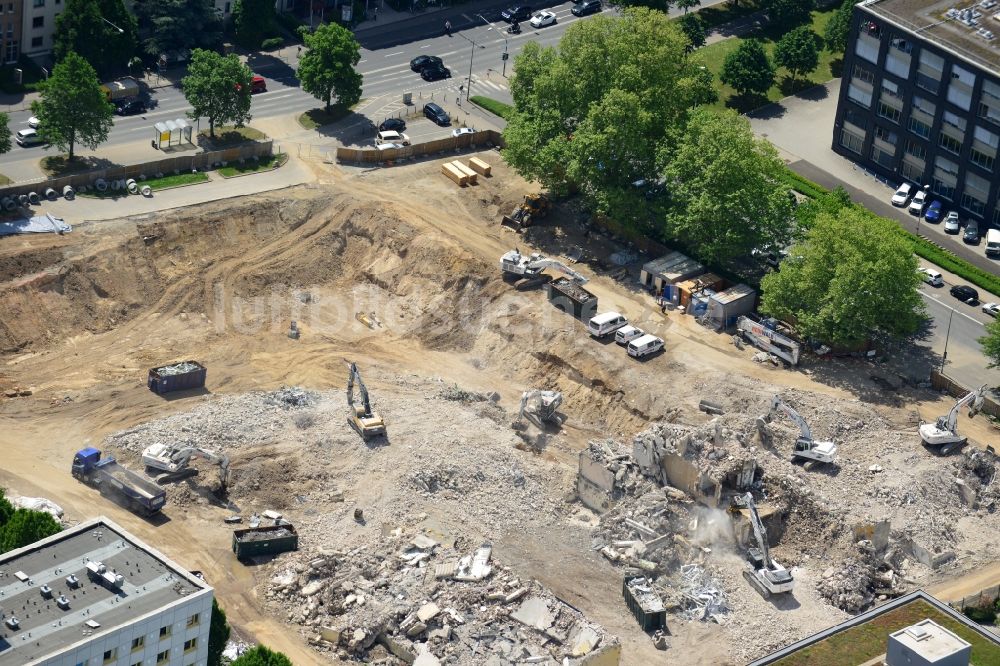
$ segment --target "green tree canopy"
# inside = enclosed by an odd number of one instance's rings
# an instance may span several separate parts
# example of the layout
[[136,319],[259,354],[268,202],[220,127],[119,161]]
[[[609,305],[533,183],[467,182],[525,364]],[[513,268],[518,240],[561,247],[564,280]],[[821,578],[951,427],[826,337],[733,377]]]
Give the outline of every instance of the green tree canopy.
[[73,160],[75,145],[81,144],[91,149],[106,141],[113,124],[113,109],[101,87],[96,73],[89,63],[76,53],[68,53],[62,62],[54,67],[50,77],[39,85],[41,94],[40,99],[32,102],[31,111],[40,121],[38,133],[42,139],[67,152],[69,159]]
[[0,112],[0,154],[8,153],[12,147],[12,143],[11,134],[9,128],[9,117],[6,113]]
[[193,119],[208,117],[210,136],[215,137],[214,130],[217,124],[233,123],[239,128],[250,120],[252,71],[234,54],[222,57],[218,52],[195,49],[188,67],[188,75],[183,78],[182,86],[185,97],[192,108],[187,115]]
[[844,2],[833,14],[828,21],[824,31],[824,40],[826,49],[832,53],[843,54],[846,50],[850,27],[851,16],[854,2]]
[[820,213],[802,243],[793,246],[788,257],[781,263],[780,272],[767,274],[762,281],[761,311],[794,323],[801,334],[839,348],[857,349],[878,336],[903,338],[916,332],[925,318],[923,302],[917,290],[920,280],[917,270],[918,265],[910,244],[899,231],[895,223],[851,206],[834,214]]
[[49,513],[25,509],[16,509],[0,530],[0,553],[20,548],[57,533],[63,528]]
[[793,80],[801,74],[806,74],[815,70],[819,63],[819,52],[817,44],[818,36],[812,31],[810,26],[800,26],[786,33],[777,43],[774,50],[774,58],[776,64],[788,70]]
[[126,70],[129,61],[134,55],[138,47],[138,32],[136,17],[126,9],[122,0],[65,0],[65,9],[57,15],[54,41],[54,53],[56,61],[60,62],[71,52],[77,53],[93,66],[102,78],[109,78],[115,73]]
[[817,198],[804,201],[797,206],[795,212],[797,221],[800,228],[807,229],[813,226],[817,217],[822,213],[833,215],[851,204],[850,196],[843,187],[839,186],[832,191],[822,194]]
[[140,27],[149,33],[142,46],[148,54],[156,56],[166,53],[182,52],[197,48],[215,49],[221,42],[223,29],[222,19],[216,12],[213,0],[137,0],[134,6],[134,10],[139,19]]
[[0,530],[9,521],[10,517],[14,514],[15,508],[7,498],[6,498],[4,489],[0,487]]
[[557,47],[543,48],[529,41],[515,61],[511,90],[516,108],[505,129],[505,158],[522,176],[539,181],[558,194],[578,187],[598,210],[619,219],[645,205],[645,198],[630,184],[640,179],[655,180],[658,169],[657,156],[663,144],[672,145],[691,108],[717,99],[710,73],[688,54],[688,41],[678,25],[659,12],[641,8],[629,8],[620,17],[600,16],[570,25]]
[[988,362],[988,368],[1000,367],[1000,317],[987,324],[985,328],[987,334],[977,339]]
[[273,31],[276,18],[275,9],[275,3],[271,0],[235,0],[232,15],[237,41],[243,46],[252,50],[259,49],[264,38],[269,36]]
[[675,6],[679,9],[683,9],[684,15],[688,15],[689,10],[701,5],[701,0],[675,0]]
[[231,666],[293,666],[291,660],[282,653],[273,651],[266,647],[258,645],[243,653],[242,655],[232,662]]
[[746,95],[753,94],[764,95],[774,83],[775,73],[774,67],[767,55],[761,42],[756,39],[749,39],[741,42],[737,49],[727,55],[724,61],[720,76],[721,80],[736,90],[739,95]]
[[693,50],[705,45],[707,38],[708,31],[704,20],[696,13],[692,14],[686,14],[681,17],[678,22],[683,32],[688,39],[690,44],[689,50]]
[[784,166],[772,144],[754,136],[748,120],[732,111],[717,111],[701,108],[692,112],[676,151],[665,170],[664,177],[670,196],[668,230],[673,237],[691,246],[699,258],[716,264],[731,264],[734,260],[748,256],[754,248],[785,248],[792,236],[794,224],[793,206],[788,188],[780,179]]
[[207,661],[207,666],[222,666],[222,654],[229,639],[231,631],[225,613],[218,603],[217,599],[213,598],[213,602],[209,638]]
[[304,90],[323,102],[328,114],[334,101],[342,107],[351,107],[360,100],[362,88],[362,76],[355,68],[360,60],[360,47],[352,32],[336,23],[329,23],[320,26],[313,34],[304,33],[304,41],[307,49],[299,61],[298,76]]
[[811,13],[815,8],[815,0],[762,0],[762,7],[767,14],[771,26],[780,30],[787,30],[797,26],[811,23]]

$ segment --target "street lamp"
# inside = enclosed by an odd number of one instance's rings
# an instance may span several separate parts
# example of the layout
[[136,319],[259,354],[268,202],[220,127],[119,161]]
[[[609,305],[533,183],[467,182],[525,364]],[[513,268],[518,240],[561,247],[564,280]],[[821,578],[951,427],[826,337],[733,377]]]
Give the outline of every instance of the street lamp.
[[474,52],[477,45],[474,41],[465,36],[460,33],[455,33],[467,41],[469,41],[471,45],[469,74],[468,83],[466,91],[466,100],[469,101],[471,90],[473,63]]
[[108,24],[117,30],[119,34],[124,34],[125,31],[121,28],[108,20],[102,16],[101,15],[101,20]]
[[941,362],[940,373],[943,374],[946,361],[947,357],[947,353],[948,343],[950,336],[950,330],[953,316],[955,311],[953,308],[949,308],[950,312],[948,325],[946,335],[946,339],[945,343],[944,350]]
[[495,31],[504,39],[505,47],[502,57],[503,67],[502,76],[506,76],[505,72],[506,70],[506,64],[508,57],[508,38],[488,20],[480,14],[476,15],[486,22],[489,28],[490,29]]

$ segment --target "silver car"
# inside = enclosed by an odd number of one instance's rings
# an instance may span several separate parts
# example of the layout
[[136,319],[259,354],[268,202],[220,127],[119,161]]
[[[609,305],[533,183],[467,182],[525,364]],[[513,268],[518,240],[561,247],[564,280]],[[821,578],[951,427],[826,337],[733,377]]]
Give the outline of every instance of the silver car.
[[949,212],[945,218],[943,228],[946,233],[957,234],[960,230],[960,221],[958,213],[954,211]]

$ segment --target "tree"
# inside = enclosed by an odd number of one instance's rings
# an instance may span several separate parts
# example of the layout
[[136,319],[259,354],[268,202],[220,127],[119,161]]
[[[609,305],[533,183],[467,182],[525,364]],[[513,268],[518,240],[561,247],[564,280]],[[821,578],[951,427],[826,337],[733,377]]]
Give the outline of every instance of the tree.
[[360,60],[360,47],[352,32],[336,23],[329,23],[320,26],[313,34],[304,34],[304,40],[307,51],[300,57],[298,74],[303,90],[324,102],[326,112],[330,113],[334,98],[339,106],[348,108],[360,101],[362,88],[362,75],[354,69]]
[[[0,155],[10,151],[12,147],[12,142],[9,127],[9,117],[6,113],[0,112]],[[0,498],[2,498],[2,494],[0,494]]]
[[188,75],[182,79],[182,88],[186,99],[192,108],[187,115],[192,119],[208,117],[210,137],[215,138],[214,129],[217,124],[232,123],[241,128],[250,118],[252,73],[249,67],[241,62],[235,54],[223,56],[213,51],[194,49],[188,68]]
[[234,26],[238,42],[244,47],[254,50],[259,49],[262,41],[274,30],[275,14],[275,3],[271,0],[235,0],[232,13]]
[[690,246],[698,257],[708,262],[726,264],[747,256],[756,248],[784,248],[793,234],[793,207],[788,188],[780,181],[784,165],[771,144],[754,136],[748,120],[729,110],[721,112],[701,108],[693,111],[673,156],[663,174],[670,193],[669,230],[672,236]]
[[688,39],[690,44],[688,51],[693,50],[705,45],[707,38],[707,28],[704,20],[696,13],[694,14],[684,14],[678,21],[683,32]]
[[137,0],[134,9],[141,26],[149,35],[142,44],[147,54],[156,56],[178,52],[185,52],[195,48],[213,49],[221,43],[223,25],[222,20],[216,12],[213,0]]
[[222,666],[222,654],[229,639],[231,631],[224,611],[218,604],[217,600],[213,598],[213,602],[208,647],[207,666]]
[[764,95],[774,83],[775,73],[774,67],[767,55],[761,42],[756,39],[749,39],[740,43],[737,49],[726,56],[720,75],[721,80],[736,90],[739,95],[757,94]]
[[853,2],[844,2],[831,16],[826,26],[824,33],[825,48],[832,53],[843,54],[846,50],[850,27],[851,17],[853,6]]
[[701,5],[701,0],[675,0],[675,4],[677,8],[684,10],[684,15],[688,15],[689,10],[693,8]]
[[989,362],[987,367],[990,368],[1000,367],[1000,319],[997,319],[985,325],[986,335],[978,338],[978,342],[982,347],[983,353]]
[[817,44],[817,35],[813,33],[810,26],[801,26],[786,33],[777,43],[774,50],[775,63],[787,69],[791,75],[793,81],[801,74],[806,74],[815,70],[819,63],[819,54]]
[[113,109],[101,87],[94,68],[76,53],[68,53],[62,62],[54,67],[49,79],[40,84],[41,98],[31,103],[31,111],[40,121],[38,132],[42,139],[68,152],[68,159],[73,160],[75,146],[79,143],[91,149],[106,141],[113,124]]
[[15,511],[15,508],[7,498],[6,498],[4,489],[0,487],[0,531],[3,527],[8,521]]
[[811,13],[815,7],[815,0],[763,0],[762,7],[766,12],[771,26],[777,30],[784,31],[800,25],[809,24],[811,20]]
[[657,157],[661,144],[672,145],[691,108],[717,99],[711,73],[688,54],[689,42],[677,24],[662,13],[643,8],[628,8],[619,17],[601,16],[572,24],[554,49],[529,41],[515,61],[511,90],[516,105],[504,132],[506,161],[526,178],[539,181],[556,194],[580,189],[591,207],[620,221],[645,217],[646,198],[632,183],[640,179],[655,180],[659,171]]
[[818,216],[823,213],[834,215],[851,204],[850,196],[843,187],[839,186],[832,191],[821,194],[815,198],[804,201],[796,206],[795,213],[796,220],[800,229],[808,229],[813,227]]
[[136,52],[138,44],[138,33],[137,22],[133,14],[126,9],[122,0],[65,0],[65,9],[57,15],[53,49],[56,62],[60,62],[71,52],[77,53],[93,66],[102,78],[108,78],[115,73],[126,69],[130,59]]
[[917,289],[920,279],[911,244],[900,232],[895,223],[853,206],[841,209],[837,214],[820,213],[801,244],[794,245],[779,272],[767,274],[762,281],[761,311],[793,323],[802,335],[838,348],[857,349],[879,335],[902,339],[916,332],[925,318],[923,301]]
[[293,666],[291,660],[282,653],[273,651],[264,646],[258,645],[245,652],[239,657],[231,663],[231,666]]
[[30,544],[59,532],[62,528],[58,522],[47,512],[24,509],[16,509],[0,531],[0,553],[7,552]]

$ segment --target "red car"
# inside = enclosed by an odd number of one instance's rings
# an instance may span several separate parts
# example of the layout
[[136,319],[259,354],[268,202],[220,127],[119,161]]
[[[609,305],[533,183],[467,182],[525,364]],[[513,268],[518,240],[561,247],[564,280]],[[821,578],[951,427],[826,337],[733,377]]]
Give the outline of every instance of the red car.
[[251,93],[253,94],[262,92],[266,92],[266,81],[262,76],[254,75],[252,79]]

